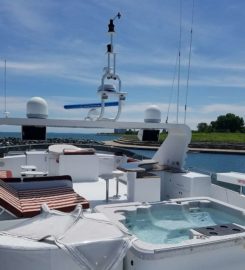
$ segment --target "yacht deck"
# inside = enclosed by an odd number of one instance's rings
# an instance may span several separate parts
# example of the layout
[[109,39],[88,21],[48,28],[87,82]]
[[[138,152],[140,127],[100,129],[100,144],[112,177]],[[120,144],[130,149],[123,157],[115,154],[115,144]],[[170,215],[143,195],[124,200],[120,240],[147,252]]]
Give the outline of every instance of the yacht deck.
[[113,197],[116,193],[116,180],[114,179],[110,179],[109,182],[109,200],[110,201],[106,202],[106,181],[103,179],[99,178],[99,180],[94,182],[74,182],[73,185],[74,190],[80,195],[87,199],[89,202],[92,209],[96,206],[98,205],[115,203],[128,202],[127,197],[127,185],[121,182],[119,182],[119,196],[121,197],[117,198]]

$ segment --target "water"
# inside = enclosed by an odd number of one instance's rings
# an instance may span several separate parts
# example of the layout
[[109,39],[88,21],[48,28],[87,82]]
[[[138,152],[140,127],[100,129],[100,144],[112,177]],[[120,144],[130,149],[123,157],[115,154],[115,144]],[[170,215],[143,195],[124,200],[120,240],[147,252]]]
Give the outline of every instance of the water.
[[[227,172],[234,171],[238,172],[245,173],[245,155],[233,154],[227,154],[205,153],[200,153],[196,152],[194,153],[188,153],[185,165],[185,168],[191,170],[203,172]],[[148,157],[148,158],[152,158],[155,152],[156,151],[148,150],[131,150],[137,154]]]
[[76,139],[80,139],[98,141],[112,141],[117,139],[121,136],[117,135],[103,134],[87,134],[69,133],[48,133],[47,136],[47,138],[53,138]]
[[[196,171],[205,172],[226,172],[233,171],[245,173],[245,155],[225,154],[200,153],[188,153],[185,168]],[[66,133],[48,133],[47,136],[48,138],[81,139],[85,140],[106,141],[111,141],[116,139],[120,137],[119,135],[95,134]],[[151,150],[135,150],[130,150],[137,154],[150,158],[152,158],[155,152]],[[13,137],[20,138],[21,134],[18,132],[0,132],[0,138],[7,137]]]
[[124,224],[129,230],[133,234],[143,241],[154,244],[176,244],[189,239],[190,229],[233,223],[244,225],[245,221],[236,216],[217,209],[206,207],[183,209],[181,206],[177,207],[173,207],[170,205],[165,205],[154,209],[154,205],[148,213],[136,213],[136,215],[126,214],[126,220]]
[[7,138],[10,137],[17,138],[21,138],[21,133],[19,132],[0,132],[0,138],[5,138],[3,137]]
[[201,171],[220,172],[227,172],[234,171],[238,172],[245,173],[245,155],[227,154],[221,154],[199,153],[188,153],[187,159],[186,162],[186,168],[192,169],[193,168],[197,168],[201,170]]
[[[104,141],[112,141],[117,139],[121,136],[114,134],[116,135],[106,134],[90,134],[72,133],[47,133],[47,138],[53,138],[72,139],[81,139],[85,140]],[[15,138],[21,138],[21,133],[17,132],[0,132],[0,138],[14,137]]]

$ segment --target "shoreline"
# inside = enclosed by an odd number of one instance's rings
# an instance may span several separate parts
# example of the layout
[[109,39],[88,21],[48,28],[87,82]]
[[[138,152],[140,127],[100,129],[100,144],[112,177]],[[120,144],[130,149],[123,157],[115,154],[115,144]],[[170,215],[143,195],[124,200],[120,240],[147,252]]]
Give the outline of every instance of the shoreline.
[[[30,147],[33,145],[40,145],[40,147],[47,145],[54,144],[64,143],[69,144],[76,144],[83,145],[83,147],[93,147],[98,146],[113,147],[122,148],[126,150],[132,149],[156,151],[161,144],[159,143],[150,142],[148,143],[130,140],[122,140],[120,139],[114,140],[111,138],[107,138],[107,140],[92,140],[89,138],[49,138],[44,141],[39,141],[35,140],[31,141],[23,141],[19,138],[10,137],[6,138],[0,138],[0,148],[15,148]],[[189,144],[188,152],[195,153],[228,154],[245,155],[245,143],[238,143],[234,144],[230,143],[214,143],[206,142],[208,143],[201,142],[199,143],[195,142]]]
[[[216,148],[218,149],[210,148],[205,148],[193,147],[189,147],[189,148],[188,152],[195,153],[195,152],[200,153],[204,153],[223,154],[232,154],[245,155],[245,150],[229,149],[222,149]],[[146,150],[150,150],[155,151],[160,147],[158,146],[152,146],[142,145],[138,145],[131,143],[132,144],[128,143],[127,144],[119,142],[111,141],[103,141],[103,143],[107,146],[112,146],[130,149]]]

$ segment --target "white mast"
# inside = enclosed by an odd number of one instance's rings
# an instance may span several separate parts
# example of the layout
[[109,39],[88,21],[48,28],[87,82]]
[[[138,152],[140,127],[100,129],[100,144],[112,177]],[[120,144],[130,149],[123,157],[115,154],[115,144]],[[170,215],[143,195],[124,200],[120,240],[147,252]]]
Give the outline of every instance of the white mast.
[[[116,54],[114,51],[113,36],[115,33],[115,29],[114,20],[118,18],[119,19],[121,18],[121,14],[119,13],[112,19],[110,19],[108,26],[108,32],[110,35],[110,42],[107,46],[108,63],[104,70],[105,72],[102,77],[101,81],[101,85],[98,90],[98,92],[101,96],[101,105],[102,103],[100,114],[96,120],[108,120],[115,121],[119,119],[121,113],[122,107],[122,103],[126,98],[126,93],[121,91],[121,80],[119,76],[116,72]],[[106,118],[104,117],[105,109],[105,100],[107,100],[109,96],[114,96],[118,98],[118,103],[119,103],[117,112],[115,117],[113,118]],[[118,83],[118,90],[114,89],[114,87],[110,85],[105,85],[105,80],[110,80],[117,81]]]

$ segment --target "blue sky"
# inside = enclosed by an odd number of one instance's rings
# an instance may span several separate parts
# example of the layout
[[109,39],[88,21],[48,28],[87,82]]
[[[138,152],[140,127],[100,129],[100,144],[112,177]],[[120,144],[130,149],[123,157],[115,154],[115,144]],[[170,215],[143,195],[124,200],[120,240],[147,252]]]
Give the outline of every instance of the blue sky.
[[[26,103],[32,96],[41,96],[48,101],[50,118],[70,118],[79,119],[84,118],[86,112],[79,110],[63,110],[63,104],[95,102],[99,100],[96,91],[99,85],[103,67],[106,65],[105,47],[109,38],[106,33],[108,20],[119,11],[123,14],[121,20],[116,22],[116,33],[117,70],[122,80],[123,90],[128,93],[121,120],[134,121],[143,121],[145,108],[152,104],[158,105],[162,112],[162,121],[165,121],[170,95],[179,41],[179,0],[105,0],[44,0],[40,1],[30,0],[0,0],[0,31],[1,35],[0,50],[0,103],[0,110],[4,112],[3,85],[4,59],[7,59],[7,109],[12,117],[25,117]],[[211,122],[220,114],[233,113],[245,118],[245,19],[244,14],[245,4],[244,0],[195,0],[192,53],[188,100],[187,122],[194,130],[199,122]],[[188,60],[191,20],[192,0],[182,0],[182,37],[180,91],[180,109],[179,122],[183,122]],[[177,81],[175,81],[169,122],[176,122],[176,111]]]

